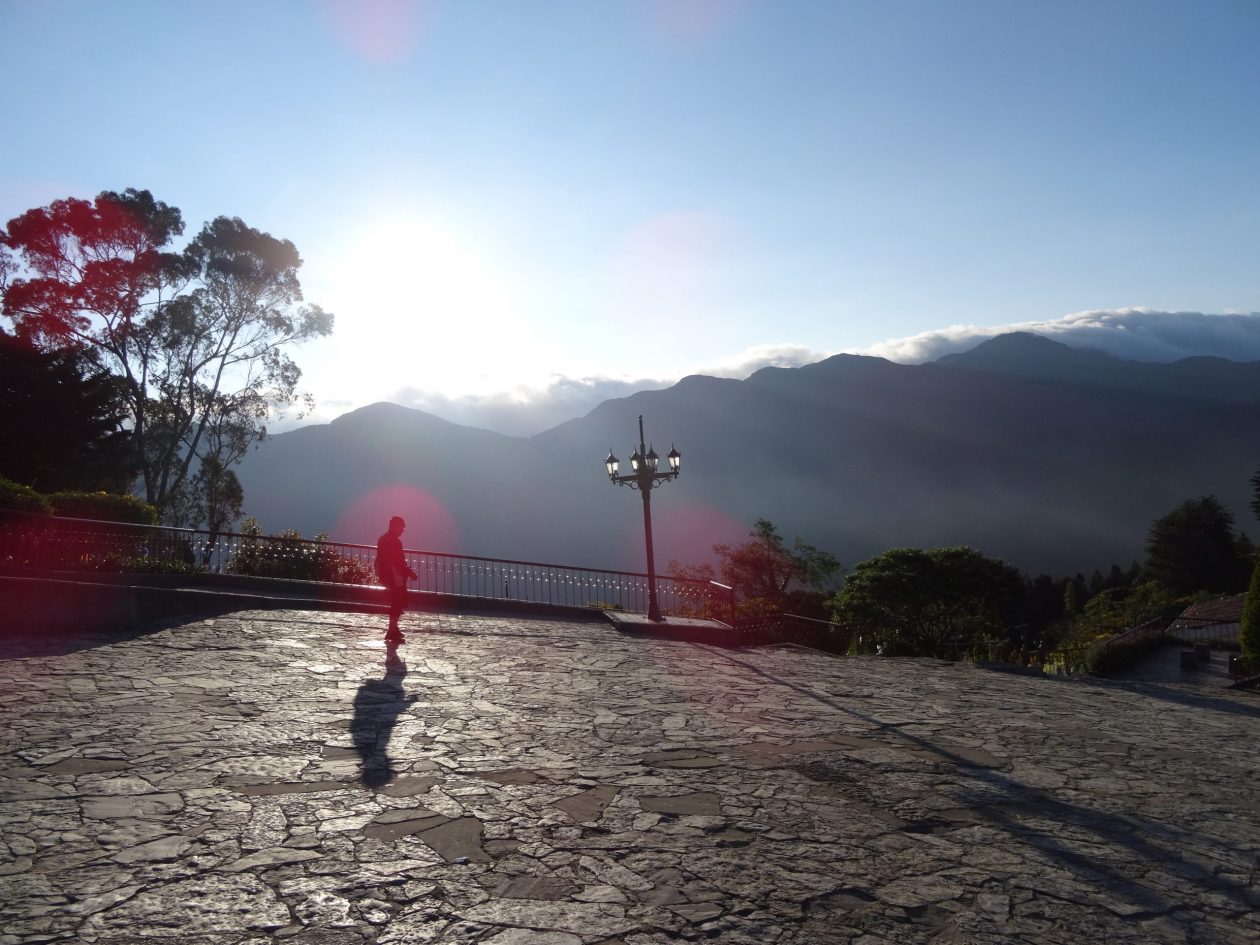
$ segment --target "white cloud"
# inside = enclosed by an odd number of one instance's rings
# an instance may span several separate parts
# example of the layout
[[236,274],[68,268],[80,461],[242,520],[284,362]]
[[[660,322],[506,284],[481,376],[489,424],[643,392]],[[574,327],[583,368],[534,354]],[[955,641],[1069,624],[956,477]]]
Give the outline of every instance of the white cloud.
[[765,367],[795,367],[816,362],[830,356],[831,352],[822,352],[794,344],[780,343],[751,346],[740,353],[699,368],[690,373],[719,377],[743,379]]
[[[644,378],[593,376],[576,378],[556,375],[542,386],[520,386],[496,393],[453,397],[412,387],[400,389],[387,399],[392,402],[426,411],[453,422],[519,436],[531,436],[573,418],[582,416],[606,400],[629,396],[639,391],[665,388],[677,382],[680,377]],[[797,345],[783,343],[752,346],[735,355],[695,367],[686,373],[742,379],[765,366],[794,367],[824,359],[828,354]]]
[[954,326],[882,343],[850,353],[873,355],[901,363],[921,363],[936,360],[947,354],[969,350],[987,339],[1015,331],[1036,333],[1072,347],[1099,350],[1127,360],[1169,362],[1192,356],[1214,356],[1236,361],[1260,361],[1260,313],[1209,314],[1194,312],[1164,312],[1141,308],[1084,311],[1049,320],[1027,322],[988,327]]
[[387,399],[394,403],[428,412],[453,422],[517,436],[530,436],[586,413],[605,400],[627,396],[638,391],[667,387],[675,381],[668,379],[624,379],[600,377],[576,378],[555,376],[543,386],[521,386],[508,390],[481,395],[451,396],[410,387],[400,389]]
[[[1053,319],[985,327],[959,325],[847,352],[887,358],[895,362],[913,364],[935,360],[947,354],[968,350],[988,339],[1014,331],[1032,332],[1074,347],[1100,350],[1125,359],[1166,362],[1197,355],[1212,355],[1236,361],[1260,360],[1260,314],[1171,312],[1134,308],[1080,312]],[[574,377],[555,375],[541,385],[524,385],[494,393],[454,396],[404,386],[383,399],[433,414],[456,423],[518,436],[530,436],[587,413],[605,400],[629,396],[637,391],[666,388],[682,376],[647,378],[598,376]],[[742,379],[765,367],[795,367],[819,361],[833,353],[788,343],[755,345],[728,357],[700,364],[683,373]],[[306,422],[325,422],[357,405],[324,403]]]

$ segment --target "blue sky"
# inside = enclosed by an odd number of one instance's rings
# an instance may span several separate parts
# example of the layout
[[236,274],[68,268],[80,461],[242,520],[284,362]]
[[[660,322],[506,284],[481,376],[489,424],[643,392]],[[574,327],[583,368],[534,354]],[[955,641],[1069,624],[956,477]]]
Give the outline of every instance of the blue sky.
[[[191,234],[214,215],[235,215],[299,246],[307,296],[336,313],[334,336],[295,352],[323,419],[381,398],[412,404],[458,420],[524,427],[583,411],[600,398],[700,371],[738,375],[762,363],[798,363],[840,351],[873,351],[911,360],[1012,325],[1040,325],[1070,341],[1085,311],[1121,354],[1128,337],[1175,323],[1186,352],[1220,343],[1222,321],[1208,316],[1260,312],[1260,2],[936,0],[676,0],[185,3],[0,0],[0,85],[5,91],[0,221],[57,198],[139,186],[182,209]],[[1230,320],[1233,353],[1260,359],[1260,319]]]

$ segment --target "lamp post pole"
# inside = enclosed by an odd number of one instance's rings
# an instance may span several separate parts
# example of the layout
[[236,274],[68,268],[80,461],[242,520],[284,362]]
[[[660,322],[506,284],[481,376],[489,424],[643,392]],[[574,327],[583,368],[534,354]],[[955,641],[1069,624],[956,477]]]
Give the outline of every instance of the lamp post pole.
[[649,606],[648,612],[649,620],[659,623],[662,619],[658,603],[654,562],[654,547],[652,531],[650,504],[651,486],[646,489],[640,489],[642,497],[648,580]]
[[664,482],[672,480],[679,475],[681,455],[673,446],[667,456],[670,469],[664,472],[657,472],[659,458],[653,448],[646,447],[643,426],[643,416],[638,415],[639,443],[631,456],[632,473],[624,476],[618,475],[619,461],[610,449],[605,464],[610,481],[618,485],[628,485],[633,489],[637,489],[642,494],[648,580],[649,603],[648,616],[653,623],[663,621],[657,597],[650,504],[650,491]]

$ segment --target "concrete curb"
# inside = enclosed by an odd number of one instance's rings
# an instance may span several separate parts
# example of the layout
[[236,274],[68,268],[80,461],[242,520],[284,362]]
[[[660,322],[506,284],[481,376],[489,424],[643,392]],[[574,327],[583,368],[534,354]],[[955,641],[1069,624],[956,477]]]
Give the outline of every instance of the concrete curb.
[[[63,572],[8,572],[0,572],[0,633],[33,631],[60,632],[72,629],[111,632],[139,629],[159,621],[219,615],[238,611],[283,609],[375,614],[387,614],[382,588],[363,585],[328,585],[309,582],[213,575],[84,574]],[[474,598],[409,591],[409,612],[517,613],[558,618],[596,619],[598,613],[587,608]]]
[[734,648],[744,645],[737,631],[729,625],[717,620],[670,616],[659,622],[652,622],[646,615],[617,611],[605,611],[604,615],[620,632],[631,635]]

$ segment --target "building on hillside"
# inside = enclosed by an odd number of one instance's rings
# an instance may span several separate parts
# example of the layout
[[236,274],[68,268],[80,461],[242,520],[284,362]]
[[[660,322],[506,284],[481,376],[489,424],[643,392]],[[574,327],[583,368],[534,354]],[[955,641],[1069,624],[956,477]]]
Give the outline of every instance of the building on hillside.
[[1247,595],[1241,594],[1191,604],[1170,625],[1168,633],[1182,642],[1237,642],[1240,637],[1240,626]]

